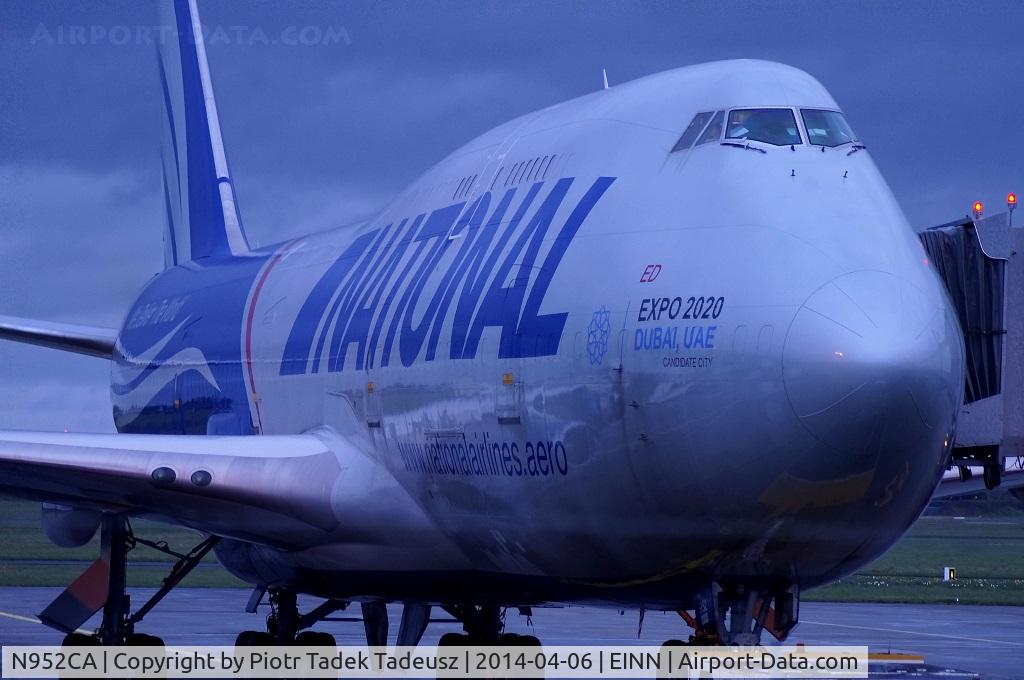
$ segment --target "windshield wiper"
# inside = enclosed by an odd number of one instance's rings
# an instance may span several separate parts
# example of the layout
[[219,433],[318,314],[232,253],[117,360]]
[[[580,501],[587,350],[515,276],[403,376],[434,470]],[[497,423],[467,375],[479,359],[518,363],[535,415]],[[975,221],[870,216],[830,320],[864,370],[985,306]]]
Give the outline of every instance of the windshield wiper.
[[852,145],[852,149],[846,154],[849,155],[861,149],[866,149],[867,147],[859,140],[852,140],[833,145],[828,145],[822,144],[818,145],[823,154],[827,149],[838,150],[842,147],[849,145]]
[[768,154],[766,150],[761,148],[749,145],[749,143],[742,143],[731,141],[721,141],[720,144],[723,145],[730,146],[738,148],[751,150],[760,152],[764,154]]
[[854,140],[851,142],[852,146],[850,150],[846,155],[849,156],[858,151],[862,149],[867,149],[866,145],[857,140]]

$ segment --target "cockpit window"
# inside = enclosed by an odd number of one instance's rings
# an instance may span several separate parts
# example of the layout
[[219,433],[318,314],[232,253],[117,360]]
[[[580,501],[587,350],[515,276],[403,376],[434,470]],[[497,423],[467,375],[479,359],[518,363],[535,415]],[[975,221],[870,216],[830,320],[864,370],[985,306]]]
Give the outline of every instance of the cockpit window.
[[776,109],[738,109],[730,112],[726,139],[744,139],[763,142],[775,145],[796,145],[802,142],[793,111],[789,109],[774,108]]
[[672,150],[672,152],[688,149],[692,146],[694,142],[714,113],[715,112],[702,112],[696,114]]
[[697,145],[720,140],[721,136],[724,116],[722,111],[718,111],[714,116],[698,140]]
[[856,141],[852,130],[841,113],[834,111],[810,109],[802,109],[801,113],[808,136],[809,142],[812,144],[832,147]]

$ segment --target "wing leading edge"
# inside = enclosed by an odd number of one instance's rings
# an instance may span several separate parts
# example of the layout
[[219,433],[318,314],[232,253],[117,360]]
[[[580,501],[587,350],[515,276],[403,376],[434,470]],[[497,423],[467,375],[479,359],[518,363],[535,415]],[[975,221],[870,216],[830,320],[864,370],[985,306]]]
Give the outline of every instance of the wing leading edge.
[[331,506],[331,492],[342,471],[332,446],[337,446],[338,439],[312,434],[251,437],[237,436],[119,435],[0,431],[0,493],[26,498],[168,521],[206,532],[283,548],[293,548],[317,542],[339,525]]

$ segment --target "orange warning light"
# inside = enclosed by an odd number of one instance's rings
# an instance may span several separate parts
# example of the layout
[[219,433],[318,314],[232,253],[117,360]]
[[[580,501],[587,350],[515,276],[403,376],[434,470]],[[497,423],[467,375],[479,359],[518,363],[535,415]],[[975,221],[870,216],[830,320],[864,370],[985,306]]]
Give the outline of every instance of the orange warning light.
[[973,202],[973,210],[976,218],[982,214],[984,205],[979,201]]
[[1016,206],[1017,202],[1017,198],[1016,194],[1011,192],[1007,197],[1007,203],[1011,208]]

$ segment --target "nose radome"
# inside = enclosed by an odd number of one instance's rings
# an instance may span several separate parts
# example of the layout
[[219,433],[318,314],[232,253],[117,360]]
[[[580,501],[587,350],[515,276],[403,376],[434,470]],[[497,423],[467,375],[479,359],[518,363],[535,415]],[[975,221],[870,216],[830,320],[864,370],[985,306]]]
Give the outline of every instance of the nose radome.
[[840,451],[863,454],[878,453],[884,440],[919,446],[948,437],[962,388],[962,340],[948,304],[937,289],[927,292],[893,275],[875,270],[843,274],[815,291],[798,311],[787,334],[783,351],[783,372],[788,399],[799,421],[818,439]]

